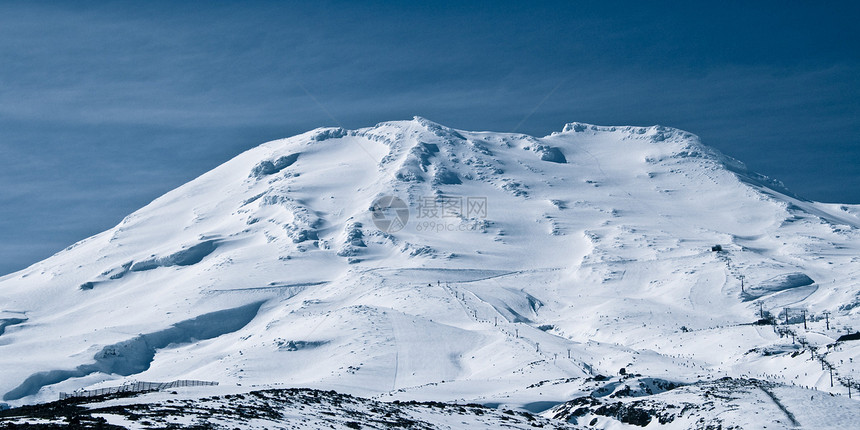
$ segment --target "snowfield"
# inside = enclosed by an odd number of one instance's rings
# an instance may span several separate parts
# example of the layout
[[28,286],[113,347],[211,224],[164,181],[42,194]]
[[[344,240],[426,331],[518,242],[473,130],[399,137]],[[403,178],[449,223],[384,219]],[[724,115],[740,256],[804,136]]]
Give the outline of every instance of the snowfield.
[[[418,117],[357,130],[322,128],[254,148],[131,214],[113,229],[84,240],[25,270],[0,278],[0,397],[10,408],[57,400],[59,393],[146,381],[200,380],[220,382],[218,388],[198,388],[200,396],[296,387],[327,390],[384,402],[407,401],[476,404],[541,414],[556,423],[591,427],[750,428],[854,428],[860,419],[856,397],[860,340],[835,341],[860,327],[860,206],[810,202],[703,144],[693,134],[666,127],[602,127],[574,122],[547,137],[455,130]],[[169,401],[163,393],[126,400],[133,403]]]

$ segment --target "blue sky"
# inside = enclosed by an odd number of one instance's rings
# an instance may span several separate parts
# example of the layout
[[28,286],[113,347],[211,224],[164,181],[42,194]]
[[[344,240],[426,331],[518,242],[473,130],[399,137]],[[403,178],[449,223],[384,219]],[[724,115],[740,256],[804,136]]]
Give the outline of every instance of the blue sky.
[[860,203],[860,29],[856,22],[860,9],[854,2],[713,2],[541,2],[534,4],[506,2],[373,2],[358,4],[346,2],[13,2],[0,2],[0,274],[15,271],[46,257],[76,241],[109,228],[149,201],[260,143],[322,126],[356,128],[419,115],[456,128],[548,134],[573,121],[610,125],[668,125],[699,134],[704,142],[744,161],[754,170],[779,179],[801,196],[824,202]]

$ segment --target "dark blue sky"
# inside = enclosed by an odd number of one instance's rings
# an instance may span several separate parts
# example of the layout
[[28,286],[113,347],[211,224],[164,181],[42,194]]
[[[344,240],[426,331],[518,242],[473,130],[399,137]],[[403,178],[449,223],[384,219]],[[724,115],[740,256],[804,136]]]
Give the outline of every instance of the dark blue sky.
[[755,170],[784,181],[789,188],[812,200],[860,204],[860,28],[857,2],[718,2],[706,7],[694,2],[541,2],[536,5],[499,2],[355,3],[325,2],[154,2],[0,2],[0,274],[20,269],[80,239],[112,227],[127,214],[256,144],[323,126],[359,127],[420,115],[449,126],[472,130],[517,131],[544,136],[572,121],[611,125],[671,125],[700,135],[704,142],[744,161]]

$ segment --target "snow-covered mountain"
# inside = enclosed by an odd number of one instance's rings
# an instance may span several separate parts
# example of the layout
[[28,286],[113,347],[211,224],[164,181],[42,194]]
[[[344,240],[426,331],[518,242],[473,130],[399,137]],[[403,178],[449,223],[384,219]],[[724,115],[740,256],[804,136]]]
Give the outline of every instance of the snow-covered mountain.
[[[418,117],[357,130],[322,128],[254,148],[131,214],[115,228],[80,242],[25,270],[0,278],[0,396],[12,406],[56,399],[58,393],[145,381],[200,380],[220,382],[220,386],[269,388],[310,387],[387,400],[468,402],[538,411],[584,396],[622,398],[656,395],[668,389],[730,377],[847,395],[849,378],[860,379],[860,347],[849,341],[826,347],[857,326],[860,303],[860,206],[815,203],[793,195],[778,182],[746,170],[743,164],[701,144],[693,134],[665,127],[604,127],[574,123],[547,137],[454,130]],[[575,417],[564,404],[546,416]],[[789,323],[778,326],[753,324],[770,318]]]

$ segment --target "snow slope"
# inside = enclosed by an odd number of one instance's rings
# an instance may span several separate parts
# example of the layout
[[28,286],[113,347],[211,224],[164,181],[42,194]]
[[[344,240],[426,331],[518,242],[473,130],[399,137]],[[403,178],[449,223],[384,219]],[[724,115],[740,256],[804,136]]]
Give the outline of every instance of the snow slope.
[[[130,381],[213,380],[223,385],[313,387],[388,400],[464,401],[524,408],[537,412],[582,395],[580,382],[529,387],[542,381],[583,381],[589,377],[627,372],[684,383],[726,377],[751,377],[848,394],[839,378],[860,377],[853,361],[860,351],[852,342],[826,347],[858,324],[860,207],[809,202],[791,194],[779,183],[748,171],[743,164],[701,144],[695,135],[665,127],[603,127],[574,123],[547,137],[454,130],[418,117],[357,130],[322,128],[254,148],[131,214],[115,228],[80,242],[28,269],[0,278],[0,394],[11,406],[55,399],[60,391],[112,386]],[[386,195],[400,198],[408,209],[409,221],[399,227],[406,211],[373,204]],[[789,308],[786,327],[751,325],[765,313],[785,322],[784,308]],[[835,369],[836,382],[832,388],[823,362]]]

